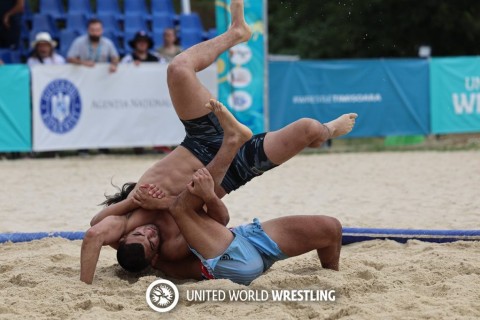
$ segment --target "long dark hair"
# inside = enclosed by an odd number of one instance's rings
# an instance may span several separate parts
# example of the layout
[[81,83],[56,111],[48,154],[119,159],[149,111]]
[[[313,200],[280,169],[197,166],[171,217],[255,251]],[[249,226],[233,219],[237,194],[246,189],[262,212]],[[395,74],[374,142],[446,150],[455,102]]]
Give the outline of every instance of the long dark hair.
[[113,187],[114,187],[119,191],[113,195],[105,195],[106,200],[99,205],[109,206],[113,204],[117,203],[126,199],[130,192],[135,188],[136,184],[135,182],[127,182],[121,188],[111,183]]

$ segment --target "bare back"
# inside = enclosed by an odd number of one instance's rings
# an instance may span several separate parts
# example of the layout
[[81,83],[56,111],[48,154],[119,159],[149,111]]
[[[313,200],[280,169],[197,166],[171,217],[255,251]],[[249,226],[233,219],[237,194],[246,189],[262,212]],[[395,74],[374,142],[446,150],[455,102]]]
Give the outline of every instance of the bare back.
[[[145,184],[155,184],[169,195],[177,195],[183,191],[188,183],[191,181],[192,176],[196,171],[204,166],[192,153],[183,147],[179,146],[168,155],[151,166],[141,177],[138,182],[138,185]],[[132,191],[129,196],[133,195]]]

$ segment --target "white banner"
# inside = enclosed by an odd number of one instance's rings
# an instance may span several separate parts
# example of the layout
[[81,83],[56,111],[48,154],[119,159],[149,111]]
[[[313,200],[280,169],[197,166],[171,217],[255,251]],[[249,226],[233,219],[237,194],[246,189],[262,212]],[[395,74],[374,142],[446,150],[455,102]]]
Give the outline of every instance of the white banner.
[[[33,150],[38,151],[101,148],[143,147],[162,145],[178,145],[185,136],[184,128],[176,114],[169,96],[166,78],[168,65],[149,63],[138,66],[133,65],[120,65],[116,73],[110,74],[107,65],[98,65],[93,68],[69,65],[61,66],[36,66],[32,68],[32,86]],[[201,82],[209,89],[213,96],[217,96],[217,74],[215,65],[198,74]]]

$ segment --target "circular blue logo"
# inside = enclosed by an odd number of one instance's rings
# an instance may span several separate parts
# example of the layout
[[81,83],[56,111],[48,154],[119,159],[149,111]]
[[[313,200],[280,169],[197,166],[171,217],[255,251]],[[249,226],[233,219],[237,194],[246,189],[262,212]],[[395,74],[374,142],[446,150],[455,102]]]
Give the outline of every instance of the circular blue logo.
[[64,79],[60,79],[50,82],[43,92],[40,99],[40,110],[42,119],[45,125],[52,131],[58,134],[64,134],[72,130],[77,124],[80,118],[81,112],[81,101],[78,89],[75,86],[72,82]]

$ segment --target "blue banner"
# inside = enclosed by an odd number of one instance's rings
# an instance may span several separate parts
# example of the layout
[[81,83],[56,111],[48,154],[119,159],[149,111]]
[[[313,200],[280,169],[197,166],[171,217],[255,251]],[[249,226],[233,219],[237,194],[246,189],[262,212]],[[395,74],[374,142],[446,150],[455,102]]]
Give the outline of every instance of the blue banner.
[[[264,0],[245,0],[245,18],[253,33],[251,39],[246,43],[239,44],[221,55],[218,60],[218,70],[219,84],[218,99],[226,105],[239,121],[250,127],[254,133],[259,133],[264,131],[264,71],[265,64],[264,23]],[[230,0],[216,0],[216,13],[217,29],[219,34],[225,32],[228,28],[230,24]]]
[[322,122],[327,122],[345,113],[355,112],[359,115],[355,129],[347,136],[358,137],[429,134],[429,69],[427,60],[383,60],[376,60],[269,62],[269,98],[270,130],[277,130],[302,117],[314,118]]
[[431,107],[432,133],[449,133],[480,132],[480,57],[469,57],[467,58],[444,58],[432,59],[430,68],[431,72]]
[[32,151],[31,128],[30,83],[30,74],[27,65],[7,65],[5,66],[0,66],[0,151],[13,152]]

